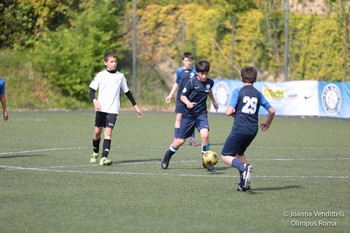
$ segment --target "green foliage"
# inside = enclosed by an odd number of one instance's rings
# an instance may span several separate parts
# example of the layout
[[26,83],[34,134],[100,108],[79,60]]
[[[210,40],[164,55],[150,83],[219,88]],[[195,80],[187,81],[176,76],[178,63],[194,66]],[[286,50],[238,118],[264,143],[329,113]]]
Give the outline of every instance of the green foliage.
[[120,18],[118,16],[123,8],[119,5],[113,5],[113,1],[109,0],[105,0],[83,12],[77,17],[77,21],[73,28],[62,28],[56,32],[49,31],[44,35],[42,40],[36,44],[34,54],[37,59],[37,68],[46,74],[50,80],[57,84],[62,90],[65,95],[74,96],[80,100],[88,100],[88,85],[91,81],[94,74],[103,68],[103,57],[106,52],[111,51],[117,52],[119,60],[124,49],[122,41],[117,33],[121,31],[120,24]]
[[71,96],[63,97],[59,88],[52,82],[46,78],[41,73],[34,69],[28,50],[16,50],[4,49],[0,51],[0,77],[3,77],[6,83],[6,90],[7,104],[9,109],[74,109],[91,107],[90,103],[82,102]]
[[53,31],[63,25],[70,25],[74,13],[79,11],[79,0],[64,0],[60,1],[48,0],[8,0],[0,2],[0,48],[15,48],[13,47],[21,48],[25,47],[27,48],[31,48],[36,40],[38,40],[44,28],[46,27]]
[[333,81],[341,81],[343,74],[343,32],[337,27],[336,22],[333,17],[310,16],[306,17],[301,15],[292,17],[291,22],[293,26],[291,29],[291,69],[292,77],[300,77],[298,79]]

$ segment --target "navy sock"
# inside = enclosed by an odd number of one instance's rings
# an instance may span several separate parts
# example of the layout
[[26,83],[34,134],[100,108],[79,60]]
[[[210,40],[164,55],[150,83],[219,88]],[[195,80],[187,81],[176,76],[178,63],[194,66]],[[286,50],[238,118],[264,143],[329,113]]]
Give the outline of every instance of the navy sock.
[[237,169],[241,172],[245,171],[244,170],[244,163],[241,162],[238,158],[234,158],[232,161],[232,165],[231,163],[232,167],[238,168]]
[[97,140],[94,140],[94,138],[92,143],[93,145],[93,149],[94,153],[99,153],[99,147],[101,138]]
[[205,145],[203,145],[202,150],[202,154],[203,154],[207,151],[209,151],[211,147],[210,143],[209,143]]
[[102,157],[107,157],[109,153],[111,144],[111,140],[109,139],[105,139],[103,143],[103,148]]
[[169,149],[165,154],[165,156],[169,157],[169,158],[173,155],[175,154],[178,149],[179,148],[177,148],[173,146],[171,144]]

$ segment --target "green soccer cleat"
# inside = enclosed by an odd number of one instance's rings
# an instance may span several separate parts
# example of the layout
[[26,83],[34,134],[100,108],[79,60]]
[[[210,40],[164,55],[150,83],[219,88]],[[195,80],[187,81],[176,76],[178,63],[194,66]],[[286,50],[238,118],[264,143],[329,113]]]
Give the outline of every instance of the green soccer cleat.
[[96,163],[99,156],[99,154],[94,152],[91,156],[90,161],[90,163]]
[[107,157],[102,157],[100,160],[100,164],[99,162],[100,166],[108,166],[112,164],[112,161],[106,158]]

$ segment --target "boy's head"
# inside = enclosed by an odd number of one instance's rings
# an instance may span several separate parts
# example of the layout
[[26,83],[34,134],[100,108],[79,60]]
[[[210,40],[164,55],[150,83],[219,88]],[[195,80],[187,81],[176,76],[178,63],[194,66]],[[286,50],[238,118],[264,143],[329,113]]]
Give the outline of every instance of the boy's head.
[[208,73],[210,69],[210,65],[208,61],[204,60],[201,60],[197,62],[195,68],[198,74],[199,72],[204,73],[204,72]]
[[183,57],[182,55],[183,64],[186,69],[190,69],[192,64],[193,56],[190,52],[184,52]]
[[108,61],[108,60],[110,57],[115,58],[116,58],[116,57],[115,53],[111,52],[109,52],[104,55],[104,60],[105,62]]
[[198,75],[198,79],[201,81],[205,82],[207,80],[209,71],[210,70],[210,66],[209,62],[205,60],[202,60],[197,62],[195,67],[196,69],[196,71]]
[[116,70],[117,68],[117,59],[115,53],[109,52],[105,54],[104,59],[104,63],[107,69],[107,70],[112,71]]
[[254,67],[250,66],[246,66],[241,69],[241,78],[244,83],[252,83],[256,82],[257,76],[257,71]]

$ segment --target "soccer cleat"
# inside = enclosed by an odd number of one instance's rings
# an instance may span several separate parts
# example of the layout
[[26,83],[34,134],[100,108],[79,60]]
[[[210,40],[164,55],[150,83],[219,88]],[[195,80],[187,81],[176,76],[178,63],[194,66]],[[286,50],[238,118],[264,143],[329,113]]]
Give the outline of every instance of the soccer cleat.
[[194,146],[193,147],[197,146],[197,144],[194,138],[191,138],[190,141],[190,146]]
[[88,162],[92,163],[96,163],[99,156],[99,154],[94,152],[91,156],[90,161]]
[[107,157],[102,157],[100,160],[100,164],[99,162],[100,166],[108,166],[112,164],[112,161],[106,158]]
[[237,191],[247,192],[251,192],[251,190],[250,186],[249,186],[245,188],[246,187],[240,187],[242,186],[238,185]]
[[161,163],[162,170],[163,169],[167,169],[168,168],[171,157],[166,154],[165,154]]
[[247,189],[249,187],[251,179],[252,167],[253,166],[249,164],[245,164],[245,168],[242,174],[244,182],[243,188]]
[[207,170],[210,172],[215,172],[215,167],[213,166],[206,166]]

